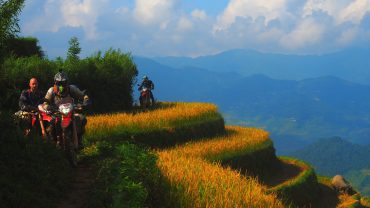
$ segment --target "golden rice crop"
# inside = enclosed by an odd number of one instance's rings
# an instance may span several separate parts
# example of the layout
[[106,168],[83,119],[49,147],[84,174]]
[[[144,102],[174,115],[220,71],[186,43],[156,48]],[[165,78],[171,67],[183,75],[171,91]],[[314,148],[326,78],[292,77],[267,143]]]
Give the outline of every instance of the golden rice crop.
[[[175,197],[177,202],[183,207],[282,207],[281,202],[277,199],[275,195],[266,195],[266,188],[259,184],[255,179],[242,176],[239,172],[226,168],[221,167],[221,165],[206,161],[207,157],[216,156],[225,152],[233,152],[244,151],[252,146],[260,144],[268,140],[268,133],[262,130],[249,128],[233,127],[227,127],[228,134],[225,136],[218,137],[213,140],[196,143],[190,143],[175,149],[165,150],[158,153],[159,157],[157,164],[163,174],[170,184],[171,188],[171,193],[180,197]],[[130,113],[124,113],[100,115],[92,116],[88,117],[88,124],[86,128],[90,134],[113,131],[120,128],[135,129],[150,129],[171,128],[175,125],[186,125],[190,121],[212,118],[215,114],[219,115],[216,106],[212,104],[198,103],[171,103],[170,107],[144,112],[134,114]]]
[[182,188],[172,191],[180,191],[182,196],[179,200],[181,207],[255,207],[283,207],[279,200],[273,195],[265,195],[265,188],[259,184],[254,178],[245,178],[237,172],[230,169],[221,167],[219,164],[212,164],[203,160],[200,158],[194,158],[178,157],[175,155],[168,152],[160,152],[159,157],[158,165],[164,176],[168,179],[170,184],[176,184],[172,187],[177,187],[181,186]]
[[262,130],[250,128],[234,127],[227,127],[228,135],[217,138],[213,140],[191,143],[172,149],[159,152],[158,166],[165,177],[169,182],[172,187],[171,191],[175,193],[171,195],[181,196],[177,200],[181,207],[283,207],[282,203],[279,201],[275,195],[269,195],[265,193],[266,188],[258,183],[256,179],[243,177],[239,172],[226,168],[221,167],[221,165],[209,162],[204,158],[215,156],[227,152],[239,151],[244,150],[254,145],[257,145],[268,140],[268,133]]
[[136,114],[130,113],[123,113],[109,114],[90,116],[88,118],[88,123],[85,129],[90,132],[96,132],[115,129],[115,128],[120,126],[133,127],[145,129],[146,128],[162,128],[169,127],[170,124],[179,120],[188,120],[203,116],[214,113],[217,113],[217,108],[214,104],[200,103],[171,103],[171,107],[165,108],[161,108],[154,111],[141,112]]
[[218,137],[211,140],[207,140],[196,142],[187,143],[183,146],[171,150],[175,154],[187,157],[191,156],[196,157],[210,158],[219,154],[227,152],[241,152],[254,147],[263,143],[269,140],[269,133],[261,129],[241,127],[237,126],[226,126],[227,135]]

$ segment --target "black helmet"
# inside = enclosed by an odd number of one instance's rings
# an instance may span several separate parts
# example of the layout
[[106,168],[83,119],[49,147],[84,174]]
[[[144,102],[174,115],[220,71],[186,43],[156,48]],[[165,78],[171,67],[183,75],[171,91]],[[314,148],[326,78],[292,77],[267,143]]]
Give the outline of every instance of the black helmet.
[[63,72],[58,72],[54,77],[54,81],[56,85],[66,85],[68,81],[68,76]]

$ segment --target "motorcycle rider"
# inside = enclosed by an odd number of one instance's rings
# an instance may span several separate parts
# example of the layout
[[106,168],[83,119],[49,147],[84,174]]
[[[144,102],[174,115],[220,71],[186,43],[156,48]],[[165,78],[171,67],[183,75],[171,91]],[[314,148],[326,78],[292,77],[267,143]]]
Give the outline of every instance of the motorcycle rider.
[[[58,72],[54,77],[54,86],[50,88],[47,92],[45,96],[45,105],[44,109],[49,110],[54,109],[59,105],[63,98],[70,97],[76,100],[83,100],[83,104],[87,104],[90,98],[82,91],[74,85],[69,85],[68,76],[63,72]],[[77,128],[78,142],[79,148],[83,148],[82,140],[82,136],[85,130],[85,126],[87,122],[86,116],[79,114],[75,115]],[[56,134],[54,125],[49,125],[48,131],[56,142]]]
[[[33,78],[30,79],[29,84],[29,89],[25,90],[22,91],[19,99],[19,103],[20,111],[17,112],[18,116],[20,116],[28,113],[37,112],[38,110],[38,105],[42,103],[43,99],[43,95],[41,91],[38,88],[38,83],[37,79],[33,77]],[[32,126],[31,119],[27,118],[27,119],[25,135],[27,135],[30,133]],[[36,118],[36,125],[39,125],[39,121],[37,117]],[[41,128],[36,128],[39,129]]]
[[[154,83],[149,79],[147,75],[144,75],[143,78],[142,82],[139,86],[138,90],[141,91],[143,87],[147,88],[149,91],[150,96],[152,103],[153,106],[155,103],[154,97],[152,91],[153,89],[154,91]],[[140,104],[141,102],[142,97],[140,95]]]

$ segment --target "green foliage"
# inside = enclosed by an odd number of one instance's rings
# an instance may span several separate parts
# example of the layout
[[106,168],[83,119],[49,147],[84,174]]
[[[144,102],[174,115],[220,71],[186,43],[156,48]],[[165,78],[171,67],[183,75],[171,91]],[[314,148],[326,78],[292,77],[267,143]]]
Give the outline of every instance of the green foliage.
[[63,154],[57,150],[54,146],[43,142],[34,138],[25,138],[17,131],[16,127],[11,120],[9,114],[2,112],[0,115],[0,124],[1,128],[0,137],[0,170],[1,174],[0,181],[0,203],[1,207],[54,207],[68,187],[71,180],[71,169],[68,162]]
[[13,37],[18,33],[20,29],[19,30],[18,20],[19,22],[18,16],[24,4],[24,0],[0,0],[0,55],[1,53],[0,59],[0,63],[2,63],[4,56],[5,43],[9,38]]
[[41,48],[38,44],[38,39],[33,37],[14,37],[16,38],[11,38],[7,41],[6,45],[6,49],[7,53],[15,57],[28,57],[33,56],[44,57],[44,53]]
[[92,56],[82,60],[68,61],[60,58],[53,61],[41,58],[36,56],[19,58],[13,57],[8,58],[1,66],[0,75],[0,86],[2,90],[0,92],[0,106],[5,109],[9,109],[14,111],[18,109],[18,100],[21,90],[28,87],[28,82],[31,77],[36,77],[39,81],[39,88],[45,92],[53,85],[53,77],[60,69],[64,69],[70,78],[70,83],[76,85],[81,89],[87,89],[93,103],[91,107],[91,111],[96,112],[106,112],[111,111],[126,110],[131,108],[133,100],[132,95],[132,87],[138,72],[130,54],[124,54],[117,50],[109,49],[103,56],[100,52]]
[[[98,155],[94,154],[95,159],[99,158],[95,168],[97,173],[96,179],[89,204],[89,207],[156,207],[160,202],[158,198],[160,193],[160,189],[159,185],[160,181],[160,173],[156,165],[156,155],[149,151],[129,143],[125,143],[115,146],[107,142],[100,142],[97,144],[97,149]],[[85,157],[89,157],[89,155],[85,155]]]
[[69,41],[69,47],[67,55],[67,60],[73,62],[78,61],[79,59],[79,55],[81,51],[81,49],[77,37],[72,37]]
[[99,52],[92,56],[82,60],[77,63],[73,63],[66,61],[63,67],[67,72],[70,78],[71,82],[75,84],[82,89],[87,89],[93,103],[91,110],[94,112],[103,112],[125,110],[130,109],[133,103],[132,90],[138,72],[135,63],[134,63],[130,54],[125,54],[118,50],[110,49],[103,54]]
[[3,109],[7,109],[15,111],[18,109],[18,100],[22,89],[28,88],[28,83],[31,77],[36,77],[39,82],[39,88],[45,92],[48,87],[52,85],[52,78],[57,70],[57,65],[51,61],[35,56],[30,57],[26,57],[18,58],[12,57],[7,59],[2,66],[2,71],[3,75],[1,78],[2,91],[0,93],[1,100],[0,105]]

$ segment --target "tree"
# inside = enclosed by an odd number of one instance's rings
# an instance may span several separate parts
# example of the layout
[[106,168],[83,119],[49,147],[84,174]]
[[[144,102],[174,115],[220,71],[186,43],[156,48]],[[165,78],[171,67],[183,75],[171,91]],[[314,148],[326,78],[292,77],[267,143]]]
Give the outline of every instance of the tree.
[[16,35],[20,30],[18,22],[19,22],[18,16],[20,13],[24,5],[24,0],[10,0],[6,1],[4,0],[0,0],[0,51],[1,55],[0,58],[0,63],[2,62],[6,54],[4,54],[5,52],[5,44],[8,39],[16,36]]
[[7,42],[6,46],[6,53],[11,55],[15,57],[27,57],[36,55],[36,56],[40,57],[44,57],[44,53],[41,48],[38,44],[38,39],[33,37],[14,37],[16,38],[11,38],[5,42]]
[[69,41],[69,47],[67,55],[67,60],[75,61],[79,60],[79,55],[81,51],[81,49],[79,45],[79,42],[77,37],[72,37]]

